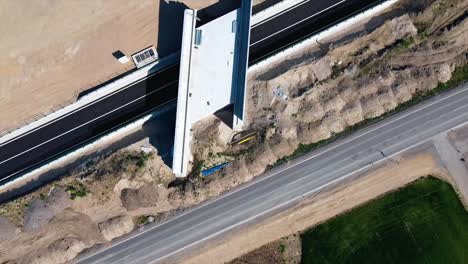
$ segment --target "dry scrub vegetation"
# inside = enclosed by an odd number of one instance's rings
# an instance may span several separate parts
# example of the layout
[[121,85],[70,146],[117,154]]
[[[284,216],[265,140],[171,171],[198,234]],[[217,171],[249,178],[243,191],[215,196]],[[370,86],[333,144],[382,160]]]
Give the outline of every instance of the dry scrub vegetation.
[[315,57],[308,56],[300,62],[291,66],[293,59],[284,62],[287,66],[275,65],[263,72],[257,72],[249,77],[247,116],[248,127],[259,132],[256,141],[244,146],[231,147],[226,144],[225,135],[229,129],[216,117],[208,118],[195,125],[193,135],[194,171],[198,172],[200,167],[208,167],[226,160],[231,161],[231,165],[209,179],[200,179],[197,175],[180,184],[185,192],[207,196],[216,195],[242,182],[246,182],[265,171],[271,165],[288,159],[290,155],[295,156],[328,139],[375,118],[396,110],[399,106],[420,100],[425,96],[444,89],[467,77],[468,22],[466,18],[468,2],[460,0],[442,0],[438,1],[402,1],[397,8],[400,14],[369,33],[365,32],[340,44],[322,44]]
[[[32,193],[0,205],[0,262],[31,263],[61,263],[72,259],[83,250],[109,241],[151,221],[160,221],[183,209],[220,194],[264,172],[268,166],[289,155],[302,146],[329,138],[367,119],[380,116],[451,79],[453,72],[467,63],[467,2],[459,0],[408,1],[415,12],[400,15],[389,20],[376,29],[334,45],[322,45],[320,53],[297,64],[274,68],[250,76],[248,91],[248,126],[258,132],[256,138],[247,145],[227,146],[231,130],[214,116],[195,124],[193,128],[193,143],[194,161],[192,174],[184,181],[173,181],[174,176],[154,150],[150,153],[130,148],[89,162],[67,176]],[[225,161],[231,162],[229,166],[209,178],[198,177],[200,170]]]

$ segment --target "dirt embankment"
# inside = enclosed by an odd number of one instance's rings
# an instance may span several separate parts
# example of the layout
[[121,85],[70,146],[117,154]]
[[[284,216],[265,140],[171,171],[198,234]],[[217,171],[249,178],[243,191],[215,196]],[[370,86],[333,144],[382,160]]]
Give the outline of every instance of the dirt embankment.
[[[111,155],[87,162],[70,174],[29,194],[6,203],[0,205],[0,262],[13,261],[19,263],[61,263],[71,260],[80,252],[97,244],[106,243],[133,230],[151,212],[157,212],[153,206],[157,205],[163,212],[178,207],[177,203],[169,204],[169,190],[167,186],[173,179],[173,174],[170,170],[155,153],[155,150],[148,147],[131,146],[130,148]],[[125,193],[136,192],[138,196],[129,198]],[[162,200],[166,201],[166,206],[157,201]],[[161,196],[152,200],[147,197]]]
[[[380,115],[409,100],[419,92],[429,90],[448,80],[456,66],[466,64],[467,20],[462,16],[467,9],[465,1],[438,1],[421,13],[401,16],[387,22],[377,29],[358,37],[349,38],[345,43],[326,48],[317,59],[303,61],[281,72],[272,69],[250,76],[248,91],[248,126],[258,132],[255,140],[247,144],[233,147],[227,145],[231,130],[215,117],[211,117],[193,126],[193,147],[196,163],[192,175],[183,181],[173,181],[173,175],[153,149],[150,155],[147,148],[133,147],[104,158],[89,162],[69,175],[28,195],[0,205],[0,262],[13,261],[20,263],[58,263],[72,259],[82,250],[101,244],[128,232],[139,225],[164,219],[173,213],[220,194],[262,173],[268,165],[293,152],[300,143],[306,144],[327,138],[362,120]],[[231,161],[230,166],[208,178],[198,177],[199,170],[224,161]],[[434,61],[426,59],[425,54],[434,57]],[[438,9],[437,4],[451,2]]]
[[[256,140],[242,146],[228,146],[223,135],[228,128],[217,118],[211,117],[193,126],[193,147],[195,172],[200,166],[206,168],[224,161],[231,161],[231,165],[209,179],[191,177],[180,186],[186,196],[195,193],[200,197],[215,195],[227,190],[240,183],[245,182],[260,174],[270,165],[282,158],[291,154],[302,144],[314,143],[332,136],[364,120],[380,116],[417,96],[434,88],[450,79],[456,67],[465,65],[467,61],[468,22],[466,15],[468,3],[464,1],[453,0],[435,2],[418,13],[408,13],[387,21],[381,26],[370,33],[362,32],[338,45],[321,44],[322,52],[314,59],[305,59],[291,66],[291,60],[287,61],[289,68],[278,65],[249,76],[248,89],[247,119],[248,127],[259,132]],[[410,0],[405,5],[414,5]]]
[[[321,223],[339,214],[347,212],[353,208],[410,183],[422,177],[429,175],[437,176],[445,180],[449,179],[446,169],[439,164],[437,155],[432,149],[428,149],[414,155],[399,157],[400,163],[391,162],[360,177],[356,180],[340,186],[313,198],[304,200],[296,206],[276,216],[254,225],[247,226],[246,228],[226,237],[221,241],[216,241],[195,252],[193,256],[185,257],[179,261],[185,264],[207,263],[211,264],[232,262],[236,264],[241,263],[271,263],[267,261],[249,262],[249,259],[257,260],[276,259],[283,255],[285,262],[279,263],[294,263],[295,258],[288,258],[292,255],[281,254],[275,249],[279,249],[278,243],[285,242],[282,238],[295,235],[304,230]],[[294,243],[289,245],[291,251],[298,255],[300,260],[300,245]]]

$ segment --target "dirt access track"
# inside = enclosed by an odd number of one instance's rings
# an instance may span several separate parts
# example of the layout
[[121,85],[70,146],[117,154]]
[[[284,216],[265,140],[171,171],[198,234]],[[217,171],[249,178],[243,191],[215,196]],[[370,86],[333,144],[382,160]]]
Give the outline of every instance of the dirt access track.
[[167,3],[163,0],[125,0],[63,1],[47,0],[39,1],[17,0],[0,0],[0,34],[1,38],[0,55],[0,134],[4,131],[18,126],[54,109],[75,100],[77,92],[84,88],[94,86],[116,75],[134,67],[132,61],[122,65],[112,55],[113,51],[120,50],[128,56],[151,45],[156,47],[161,58],[179,49],[182,26],[183,12],[186,7],[200,9],[217,4],[215,10],[229,5],[233,1],[213,0],[189,0]]

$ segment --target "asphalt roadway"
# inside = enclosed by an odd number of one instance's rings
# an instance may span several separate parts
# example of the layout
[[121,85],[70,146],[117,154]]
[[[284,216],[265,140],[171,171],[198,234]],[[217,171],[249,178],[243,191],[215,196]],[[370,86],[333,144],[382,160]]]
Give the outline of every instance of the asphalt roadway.
[[171,258],[211,239],[218,238],[235,228],[256,222],[260,218],[273,212],[278,212],[287,208],[299,200],[309,196],[333,184],[371,168],[386,160],[390,160],[391,156],[429,141],[436,135],[468,121],[468,85],[440,95],[372,125],[288,164],[279,167],[261,176],[252,182],[242,186],[229,193],[198,207],[160,225],[152,227],[142,232],[113,244],[110,248],[80,260],[79,263],[155,263],[171,260]]
[[384,1],[381,0],[306,0],[279,14],[259,23],[252,27],[251,32],[249,60],[249,64],[251,65],[266,58],[279,51],[323,30],[345,19],[353,14],[359,13],[367,9]]
[[[0,144],[0,184],[13,179],[35,168],[104,134],[162,106],[170,101],[175,100],[177,96],[179,64],[176,64],[123,88],[109,96],[102,98],[45,125],[9,141]],[[364,0],[313,0],[309,0],[252,28],[251,35],[251,49],[249,63],[263,58],[269,54],[311,34],[344,18],[360,10],[365,6],[373,5],[381,0],[368,1]]]

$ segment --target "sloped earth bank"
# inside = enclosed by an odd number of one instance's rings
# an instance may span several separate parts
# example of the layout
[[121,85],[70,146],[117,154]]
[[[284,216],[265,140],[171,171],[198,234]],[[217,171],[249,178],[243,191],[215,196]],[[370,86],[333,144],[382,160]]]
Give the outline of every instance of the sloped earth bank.
[[[445,168],[438,163],[439,157],[430,148],[408,156],[405,155],[398,157],[399,163],[389,162],[381,167],[373,170],[355,180],[337,187],[310,199],[303,200],[293,207],[274,217],[269,218],[259,223],[252,224],[238,231],[233,232],[219,241],[215,241],[197,250],[193,256],[182,256],[178,259],[180,263],[189,264],[205,263],[209,264],[233,262],[230,264],[247,263],[296,263],[297,258],[290,258],[290,252],[301,255],[299,248],[293,249],[297,244],[288,245],[290,248],[282,254],[275,250],[276,245],[284,243],[282,238],[294,236],[299,232],[321,223],[337,215],[348,211],[353,208],[408,184],[427,175],[437,176],[445,180],[450,180]],[[275,257],[275,259],[281,258],[281,254],[284,262],[251,262],[248,260],[258,260]],[[247,254],[248,258],[242,254]]]
[[[292,153],[300,145],[327,138],[364,119],[379,116],[423,91],[427,91],[450,79],[455,67],[466,64],[467,40],[466,1],[437,1],[420,13],[403,15],[388,21],[376,30],[358,37],[350,38],[345,42],[322,50],[322,55],[312,59],[305,59],[279,73],[264,72],[250,76],[248,91],[248,126],[257,131],[256,139],[247,144],[233,147],[227,145],[231,130],[214,116],[200,122],[193,127],[193,140],[194,160],[193,173],[185,181],[173,181],[174,176],[147,142],[142,142],[116,153],[90,161],[63,178],[30,194],[0,205],[0,262],[33,263],[61,263],[72,259],[80,252],[101,244],[108,244],[110,240],[152,221],[161,221],[180,211],[250,180],[279,159]],[[208,178],[199,177],[199,170],[230,160],[230,166]],[[369,199],[383,192],[373,188],[380,182],[370,178],[366,193],[356,192],[362,200]],[[405,184],[407,180],[393,176],[386,178],[385,188],[395,188]],[[231,259],[263,244],[255,244],[256,247],[228,253]],[[327,199],[316,201],[323,206],[342,206]],[[314,212],[315,217],[321,221],[334,214]],[[264,244],[284,236],[257,242]],[[417,176],[430,174],[425,171]]]
[[[258,132],[256,140],[241,146],[230,147],[224,137],[228,129],[217,117],[211,117],[201,121],[193,127],[194,174],[203,169],[225,161],[231,161],[230,166],[206,180],[195,176],[181,183],[178,187],[185,196],[191,196],[195,193],[197,197],[214,196],[254,177],[264,172],[266,168],[284,157],[292,154],[302,144],[314,143],[329,138],[362,121],[380,116],[394,109],[399,105],[435,88],[451,79],[453,71],[467,64],[468,22],[466,16],[468,1],[453,0],[451,1],[435,1],[422,12],[416,13],[411,12],[388,21],[372,32],[327,49],[323,56],[301,62],[278,74],[278,66],[250,76],[248,89],[247,118],[248,127]],[[415,1],[401,2],[401,6],[414,8]]]

